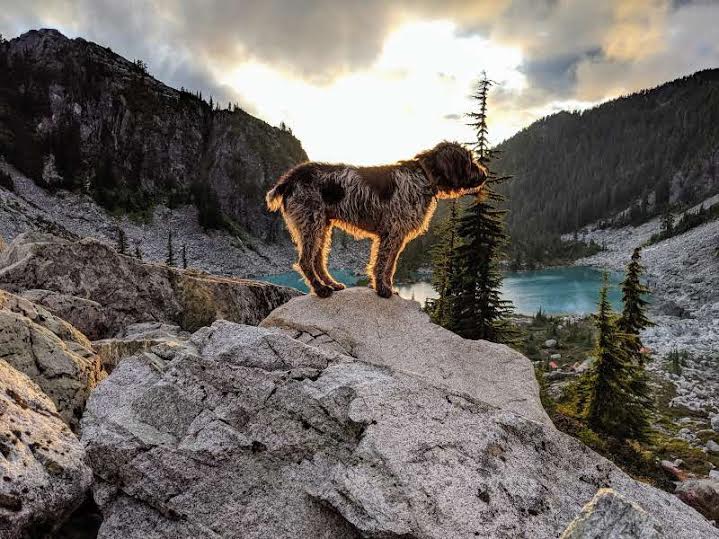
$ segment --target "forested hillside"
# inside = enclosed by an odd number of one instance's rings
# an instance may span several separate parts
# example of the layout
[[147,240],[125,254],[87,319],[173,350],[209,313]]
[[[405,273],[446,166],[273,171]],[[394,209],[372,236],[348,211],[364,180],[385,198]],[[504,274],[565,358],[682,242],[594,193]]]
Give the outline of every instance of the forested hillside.
[[695,203],[719,190],[719,69],[702,71],[657,87],[611,101],[584,112],[561,112],[536,122],[498,146],[500,154],[494,163],[499,172],[515,177],[502,187],[508,198],[508,224],[512,239],[512,251],[539,258],[548,245],[555,243],[559,234],[573,231],[584,225],[611,217],[627,209],[623,221],[638,223],[665,210],[669,205],[680,206]]
[[169,87],[152,77],[142,60],[130,61],[99,45],[80,39],[69,39],[54,30],[33,30],[0,45],[0,156],[37,183],[51,191],[61,188],[86,193],[112,212],[146,213],[156,204],[175,205],[193,203],[198,207],[200,223],[212,229],[227,224],[226,216],[256,236],[273,241],[281,227],[278,219],[265,211],[264,196],[267,186],[289,167],[308,158],[297,139],[286,129],[275,128],[241,110],[237,105],[213,103],[211,98]]

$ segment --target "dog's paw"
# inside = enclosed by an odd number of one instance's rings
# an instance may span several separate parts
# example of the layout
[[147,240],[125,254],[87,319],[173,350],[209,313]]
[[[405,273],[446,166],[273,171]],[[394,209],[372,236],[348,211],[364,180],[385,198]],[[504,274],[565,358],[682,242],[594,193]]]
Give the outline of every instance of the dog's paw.
[[326,286],[320,286],[322,287],[317,287],[313,289],[313,291],[318,297],[322,298],[326,298],[332,295],[333,291],[332,287]]
[[379,296],[384,298],[388,298],[392,297],[393,293],[392,288],[384,284],[380,284],[378,283],[376,287],[376,292]]
[[336,282],[332,283],[330,283],[329,287],[336,291],[344,290],[346,287],[344,284]]

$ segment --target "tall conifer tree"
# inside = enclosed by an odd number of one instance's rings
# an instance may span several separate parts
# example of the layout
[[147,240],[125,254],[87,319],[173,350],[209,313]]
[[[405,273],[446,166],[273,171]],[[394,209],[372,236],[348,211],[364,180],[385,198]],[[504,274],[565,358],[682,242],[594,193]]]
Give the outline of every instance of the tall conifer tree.
[[448,281],[449,297],[449,313],[445,326],[468,339],[484,339],[496,342],[512,342],[516,337],[516,332],[507,319],[512,312],[512,303],[501,298],[502,275],[499,269],[499,259],[507,239],[504,227],[504,210],[496,209],[502,198],[493,187],[509,178],[496,176],[489,167],[493,154],[489,146],[487,120],[487,96],[492,83],[484,74],[471,97],[477,104],[477,110],[468,114],[477,137],[472,146],[477,158],[491,171],[482,192],[463,213],[458,222],[457,232],[459,241],[452,258],[453,272]]
[[650,401],[644,370],[633,361],[626,341],[634,337],[621,332],[618,327],[616,317],[611,308],[607,293],[608,287],[605,275],[605,282],[600,294],[598,312],[595,316],[595,323],[598,334],[594,352],[595,360],[580,386],[583,410],[591,429],[621,439],[644,439],[648,426]]
[[637,359],[638,363],[643,364],[642,345],[639,335],[642,330],[654,324],[646,317],[646,307],[648,303],[643,296],[649,292],[648,288],[641,283],[641,278],[644,272],[644,268],[641,263],[641,248],[636,248],[633,253],[622,285],[623,299],[623,312],[618,321],[618,327],[621,332],[633,336],[628,341],[630,353]]

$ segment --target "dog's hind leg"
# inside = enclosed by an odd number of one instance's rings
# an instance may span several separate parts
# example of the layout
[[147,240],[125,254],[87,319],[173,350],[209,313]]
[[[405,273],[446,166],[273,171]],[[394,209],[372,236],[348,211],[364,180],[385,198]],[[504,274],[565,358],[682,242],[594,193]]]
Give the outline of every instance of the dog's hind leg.
[[392,296],[392,292],[393,278],[396,267],[397,259],[404,246],[405,242],[404,238],[394,235],[384,235],[380,237],[376,257],[373,266],[373,274],[374,286],[377,293],[380,297],[388,298]]
[[313,221],[298,224],[300,240],[298,245],[299,253],[299,261],[297,265],[300,272],[305,278],[309,286],[316,295],[323,298],[330,296],[334,290],[322,281],[316,272],[314,262],[317,257],[321,256],[322,224]]
[[315,272],[324,283],[331,288],[336,291],[345,289],[345,285],[336,281],[329,273],[327,265],[331,247],[332,235],[332,226],[328,225],[321,234],[320,248],[314,261]]

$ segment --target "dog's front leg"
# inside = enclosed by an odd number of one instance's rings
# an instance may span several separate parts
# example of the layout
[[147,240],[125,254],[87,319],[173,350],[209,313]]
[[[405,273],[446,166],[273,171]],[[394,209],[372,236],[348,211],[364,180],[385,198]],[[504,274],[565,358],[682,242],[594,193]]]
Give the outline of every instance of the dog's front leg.
[[382,297],[387,298],[392,296],[392,290],[393,278],[396,267],[396,262],[404,244],[404,238],[400,238],[395,235],[384,235],[379,237],[379,245],[377,251],[377,258],[373,265],[373,280],[377,294]]

